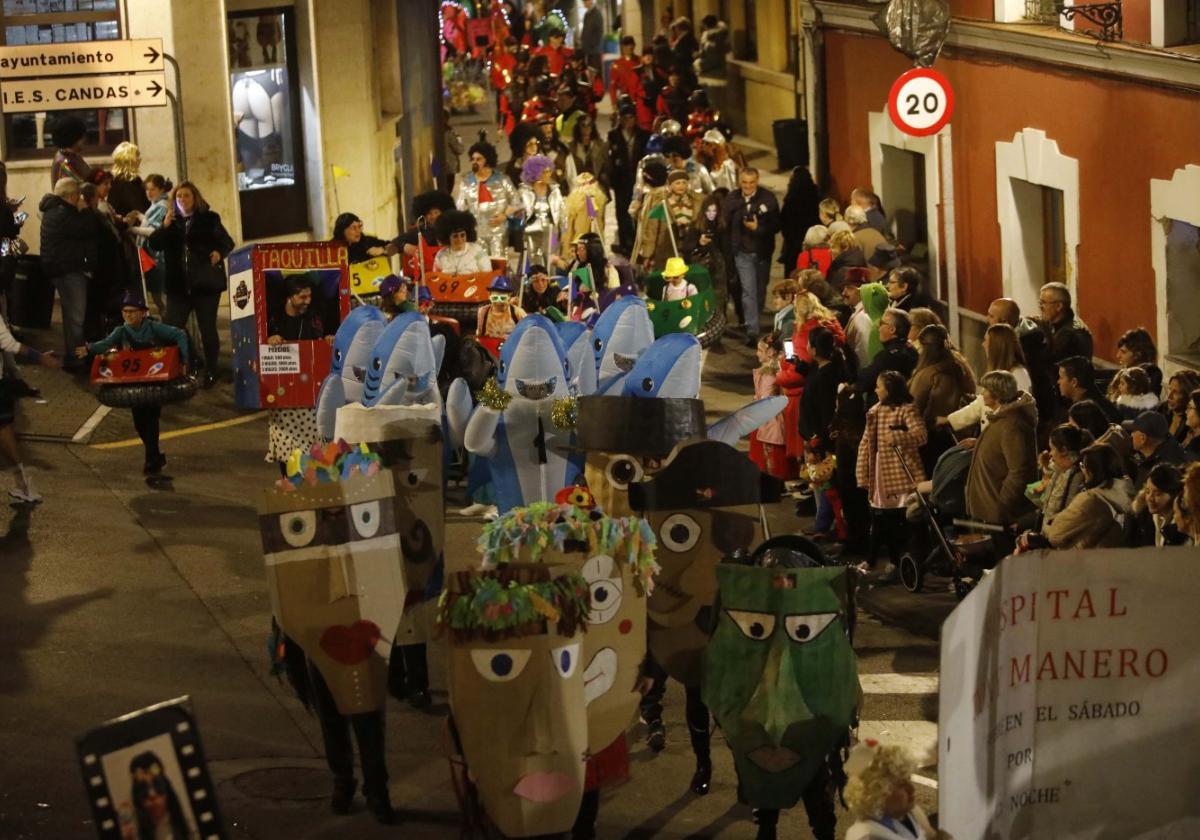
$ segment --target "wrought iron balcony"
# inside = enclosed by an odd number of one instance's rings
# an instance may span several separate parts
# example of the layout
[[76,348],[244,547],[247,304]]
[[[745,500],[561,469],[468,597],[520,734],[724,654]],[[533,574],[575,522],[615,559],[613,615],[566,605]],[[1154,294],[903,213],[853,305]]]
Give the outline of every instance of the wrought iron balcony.
[[1025,0],[1026,19],[1039,21],[1052,24],[1058,24],[1061,18],[1070,21],[1078,17],[1097,25],[1099,30],[1076,30],[1081,34],[1086,34],[1107,41],[1118,40],[1123,37],[1122,3],[1118,0],[1111,2],[1076,5],[1066,5],[1057,0]]

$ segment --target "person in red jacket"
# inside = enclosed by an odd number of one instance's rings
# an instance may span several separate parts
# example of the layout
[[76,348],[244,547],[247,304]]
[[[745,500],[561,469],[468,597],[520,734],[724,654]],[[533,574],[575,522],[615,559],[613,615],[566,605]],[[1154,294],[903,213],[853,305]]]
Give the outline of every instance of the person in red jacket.
[[561,76],[573,51],[564,46],[565,36],[563,32],[556,29],[550,31],[547,37],[547,43],[533,51],[533,55],[542,55],[546,57],[548,69],[551,75],[556,77]]
[[801,400],[809,367],[814,362],[809,345],[809,335],[814,328],[820,326],[829,330],[839,347],[845,345],[845,334],[834,313],[821,304],[813,293],[802,291],[795,296],[793,306],[795,319],[792,337],[794,355],[780,361],[780,369],[776,381],[784,396],[788,397],[788,404],[784,412],[786,454],[789,460],[789,467],[794,466],[798,473],[804,456],[804,440],[800,427]]
[[620,95],[627,95],[635,102],[640,101],[644,93],[639,72],[641,61],[636,55],[636,40],[631,36],[625,35],[620,41],[620,57],[613,62],[610,69],[610,85],[609,90],[612,104],[616,109]]
[[795,268],[801,270],[813,268],[820,271],[822,277],[826,277],[833,259],[829,243],[829,232],[827,227],[823,225],[812,225],[805,233],[802,250],[798,254]]

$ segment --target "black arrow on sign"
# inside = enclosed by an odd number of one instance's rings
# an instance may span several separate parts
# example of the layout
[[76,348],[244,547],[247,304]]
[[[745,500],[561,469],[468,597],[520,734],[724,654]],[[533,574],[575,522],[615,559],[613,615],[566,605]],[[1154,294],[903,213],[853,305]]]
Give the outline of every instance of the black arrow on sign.
[[156,63],[160,56],[160,54],[153,46],[149,46],[146,53],[143,54],[151,64]]
[[152,96],[156,97],[162,92],[163,88],[156,81],[152,81],[148,87],[148,91]]

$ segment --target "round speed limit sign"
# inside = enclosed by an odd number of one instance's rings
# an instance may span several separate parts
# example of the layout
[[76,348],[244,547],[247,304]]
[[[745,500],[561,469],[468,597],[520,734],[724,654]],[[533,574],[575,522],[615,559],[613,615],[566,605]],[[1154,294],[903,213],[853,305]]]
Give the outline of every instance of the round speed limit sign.
[[893,123],[904,133],[914,136],[926,136],[935,134],[950,122],[954,105],[954,97],[949,81],[939,72],[926,68],[914,68],[903,73],[894,83],[889,94],[888,109]]

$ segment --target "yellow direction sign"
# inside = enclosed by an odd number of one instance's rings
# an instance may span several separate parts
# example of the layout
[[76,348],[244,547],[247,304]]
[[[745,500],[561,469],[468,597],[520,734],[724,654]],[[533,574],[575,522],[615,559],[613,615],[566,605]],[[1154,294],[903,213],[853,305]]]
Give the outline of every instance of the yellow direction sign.
[[131,73],[164,70],[162,38],[103,41],[0,47],[0,79],[35,78],[89,74]]
[[161,72],[136,75],[103,75],[40,79],[7,80],[0,82],[0,111],[10,113],[99,108],[118,108],[163,106],[167,104],[165,73]]

